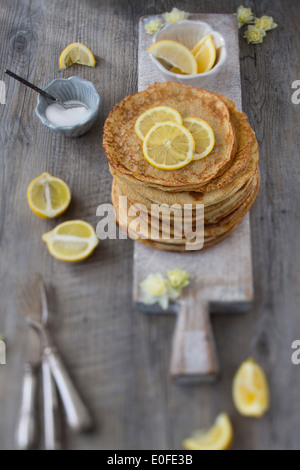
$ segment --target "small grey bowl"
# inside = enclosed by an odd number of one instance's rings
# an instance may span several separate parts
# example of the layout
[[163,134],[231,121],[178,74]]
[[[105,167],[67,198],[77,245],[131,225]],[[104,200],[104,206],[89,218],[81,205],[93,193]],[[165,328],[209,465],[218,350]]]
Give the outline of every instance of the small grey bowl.
[[44,126],[54,131],[59,132],[64,135],[70,137],[77,137],[86,133],[92,126],[96,120],[98,115],[100,104],[100,98],[95,87],[92,82],[87,81],[77,76],[74,76],[67,79],[63,79],[59,78],[52,81],[44,90],[48,92],[56,98],[62,101],[78,100],[86,104],[92,110],[88,120],[80,124],[69,126],[56,126],[49,121],[46,117],[46,108],[54,102],[40,95],[38,95],[37,104],[35,111]]

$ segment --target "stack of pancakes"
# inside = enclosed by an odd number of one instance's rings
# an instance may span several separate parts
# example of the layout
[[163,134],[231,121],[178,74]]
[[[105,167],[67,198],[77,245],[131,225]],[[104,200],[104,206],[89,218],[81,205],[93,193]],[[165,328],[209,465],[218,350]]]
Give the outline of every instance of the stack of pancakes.
[[[105,122],[103,143],[113,177],[112,200],[120,227],[128,232],[131,237],[159,249],[175,251],[185,251],[188,236],[183,230],[179,235],[176,221],[184,219],[192,228],[196,226],[197,218],[197,204],[204,204],[204,247],[212,246],[224,239],[236,229],[254,202],[259,189],[258,148],[257,140],[245,114],[238,111],[234,103],[224,96],[173,82],[155,83],[144,91],[128,96],[114,107]],[[134,131],[135,120],[149,108],[162,105],[169,106],[178,110],[182,117],[195,117],[205,119],[211,126],[215,135],[215,145],[209,156],[197,161],[193,161],[182,169],[171,171],[157,169],[147,162],[142,152],[142,142]],[[152,204],[160,204],[164,207],[176,205],[174,211],[168,215],[171,227],[170,236],[165,234],[162,215],[149,217]],[[139,223],[135,225],[132,207],[139,208]],[[126,196],[128,201],[127,207],[119,202],[121,196]]]

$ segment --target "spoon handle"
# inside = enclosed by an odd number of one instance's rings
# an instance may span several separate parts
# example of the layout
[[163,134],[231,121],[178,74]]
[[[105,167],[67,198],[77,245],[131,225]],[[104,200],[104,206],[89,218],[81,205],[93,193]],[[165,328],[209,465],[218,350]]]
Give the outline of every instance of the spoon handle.
[[13,78],[18,81],[37,92],[43,96],[54,101],[59,101],[54,97],[43,90],[39,88],[33,84],[29,82],[25,79],[6,69],[5,72],[5,73]]

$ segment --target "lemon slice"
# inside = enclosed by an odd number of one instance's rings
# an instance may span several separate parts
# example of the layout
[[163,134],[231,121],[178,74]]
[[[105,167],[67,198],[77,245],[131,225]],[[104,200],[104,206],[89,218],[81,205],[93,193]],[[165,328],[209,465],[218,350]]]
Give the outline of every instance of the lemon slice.
[[229,418],[227,414],[223,413],[216,418],[215,424],[207,431],[196,431],[193,436],[183,441],[183,445],[184,449],[189,450],[228,450],[232,444],[233,438],[233,430],[232,425]]
[[69,45],[64,49],[60,56],[59,61],[59,69],[65,69],[75,64],[85,65],[88,66],[95,67],[96,61],[94,56],[90,49],[86,46],[80,43],[76,42]]
[[158,123],[150,129],[145,138],[143,144],[143,152],[146,159],[150,164],[157,168],[164,170],[173,170],[182,168],[192,161],[195,147],[194,139],[189,131],[183,126],[174,122],[168,121],[166,122]]
[[148,132],[155,124],[166,121],[173,121],[179,123],[177,124],[182,124],[182,120],[181,116],[179,112],[173,108],[166,106],[160,106],[151,108],[146,111],[137,118],[135,125],[135,131],[140,139],[143,140]]
[[214,146],[215,142],[214,132],[209,124],[205,120],[193,117],[183,118],[183,125],[189,130],[193,137],[195,142],[195,152],[193,160],[199,160],[207,156],[212,150]]
[[71,192],[69,187],[62,179],[51,176],[49,173],[44,172],[37,178],[32,181],[28,187],[27,194],[28,204],[33,212],[40,217],[45,219],[54,218],[62,214],[69,206],[71,199]]
[[189,74],[197,74],[197,63],[194,56],[189,49],[185,46],[175,41],[169,40],[163,40],[156,43],[148,48],[148,52],[155,57],[159,59],[163,60],[169,64],[173,67],[180,69],[182,73]]
[[98,238],[93,227],[88,223],[81,220],[76,220],[72,221],[68,221],[58,225],[50,232],[43,234],[42,240],[46,242],[50,254],[57,259],[69,262],[75,262],[85,260],[94,250],[99,242]]
[[204,36],[193,48],[191,51],[194,56],[195,56],[200,49],[209,37],[211,35],[207,34],[209,35]]
[[181,71],[182,70],[176,67],[172,67],[169,71],[176,74],[187,75]]
[[195,55],[195,57],[197,64],[197,73],[204,73],[210,71],[214,65],[216,60],[216,50],[213,39],[211,35],[208,35],[207,37],[198,51]]
[[243,416],[254,417],[261,417],[266,413],[269,407],[269,391],[267,381],[264,373],[260,366],[252,359],[249,359],[242,364],[236,374],[233,383],[233,400],[237,409]]

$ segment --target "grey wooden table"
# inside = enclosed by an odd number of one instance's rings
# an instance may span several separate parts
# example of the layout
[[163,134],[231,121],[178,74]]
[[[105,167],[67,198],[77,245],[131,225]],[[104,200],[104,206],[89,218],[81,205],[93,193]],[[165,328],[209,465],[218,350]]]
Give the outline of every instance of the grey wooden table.
[[[192,12],[230,13],[236,10],[241,0],[166,1],[78,0],[0,0],[0,78],[6,82],[7,103],[0,105],[1,206],[0,217],[0,332],[5,334],[7,346],[7,366],[0,366],[0,449],[11,449],[19,404],[23,357],[25,349],[25,328],[18,314],[18,284],[37,270],[54,289],[52,302],[55,324],[54,335],[70,371],[95,417],[96,429],[93,434],[78,436],[66,433],[66,449],[180,449],[181,442],[192,430],[211,424],[218,412],[225,410],[231,415],[235,431],[235,449],[299,449],[300,419],[300,368],[291,363],[291,342],[300,338],[300,225],[299,208],[300,184],[299,147],[300,105],[292,104],[292,82],[300,78],[299,44],[300,40],[299,18],[300,6],[298,0],[246,1],[258,15],[271,14],[280,27],[266,36],[263,45],[251,46],[240,38],[243,107],[256,131],[260,148],[262,181],[260,193],[251,215],[255,292],[255,303],[252,312],[244,316],[213,316],[213,323],[223,374],[217,384],[187,387],[172,384],[168,372],[174,318],[146,316],[132,309],[132,264],[133,244],[130,240],[103,241],[93,256],[83,264],[71,265],[61,263],[50,257],[40,235],[53,227],[57,221],[44,221],[34,216],[27,206],[26,189],[30,181],[45,170],[66,180],[72,189],[73,199],[70,209],[60,220],[82,218],[97,226],[96,208],[100,203],[109,202],[111,179],[101,143],[101,131],[105,118],[114,104],[137,89],[137,52],[138,18],[143,15],[170,11],[173,6]],[[71,141],[44,129],[33,113],[37,97],[30,91],[1,74],[6,67],[43,87],[56,77],[68,77],[75,74],[94,82],[103,99],[98,123],[86,136]],[[271,389],[271,412],[261,420],[244,419],[235,412],[231,397],[232,377],[240,362],[252,355],[265,367]],[[74,41],[84,42],[96,53],[97,69],[78,66],[63,72],[58,70],[57,61],[62,48]]]

